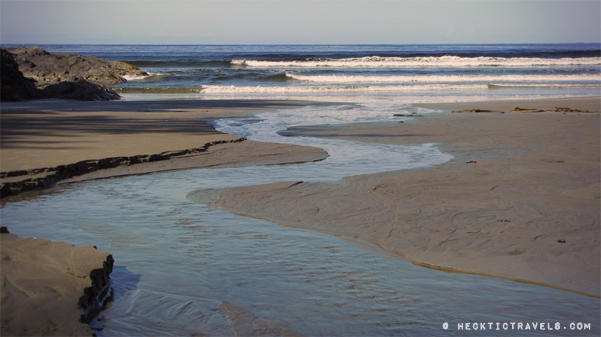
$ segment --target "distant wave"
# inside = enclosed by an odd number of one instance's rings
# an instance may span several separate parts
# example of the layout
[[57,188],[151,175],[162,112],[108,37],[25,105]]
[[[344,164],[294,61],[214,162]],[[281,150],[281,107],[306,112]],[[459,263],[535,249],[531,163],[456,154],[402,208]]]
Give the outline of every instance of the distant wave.
[[411,92],[431,90],[469,90],[488,89],[488,84],[430,84],[426,85],[419,85],[399,86],[395,85],[381,86],[357,86],[353,85],[345,86],[222,86],[210,85],[202,86],[202,93],[294,93],[314,93],[337,92],[353,91],[370,92]]
[[601,66],[601,57],[573,58],[550,59],[542,58],[513,58],[491,57],[464,57],[452,56],[430,57],[411,57],[407,58],[399,57],[388,57],[372,56],[370,57],[335,59],[315,59],[284,61],[252,60],[232,60],[231,65],[238,66],[264,68],[286,68],[290,67],[309,68],[325,67],[342,68],[378,68],[435,67],[443,68],[448,67],[522,67],[545,66]]
[[560,81],[565,82],[588,82],[592,81],[601,82],[601,74],[556,75],[440,75],[400,76],[350,76],[328,75],[316,75],[312,76],[302,75],[298,75],[291,73],[286,73],[288,77],[301,81],[317,83],[437,83],[460,82],[517,82],[556,82]]
[[128,94],[134,93],[147,94],[200,94],[204,93],[209,94],[290,94],[305,93],[309,94],[355,92],[411,92],[434,91],[481,90],[515,88],[601,88],[601,84],[520,84],[484,83],[482,84],[440,84],[396,85],[368,86],[353,85],[341,86],[234,86],[206,85],[199,87],[190,88],[164,87],[160,88],[144,87],[135,88],[129,87],[121,87],[113,88],[117,93]]
[[154,61],[146,60],[127,60],[127,62],[141,68],[188,68],[192,67],[201,68],[213,68],[215,67],[220,68],[233,66],[231,60],[207,60],[185,59],[183,60],[179,59],[174,60],[158,60]]
[[541,88],[558,89],[562,88],[566,89],[573,88],[601,88],[601,84],[575,84],[553,83],[533,83],[529,84],[488,84],[488,88],[491,89],[516,88]]
[[118,93],[129,94],[133,93],[154,94],[196,94],[201,92],[202,88],[170,88],[172,87],[154,88],[147,87],[141,88],[136,88],[126,87],[124,88],[119,87],[115,88],[111,88]]

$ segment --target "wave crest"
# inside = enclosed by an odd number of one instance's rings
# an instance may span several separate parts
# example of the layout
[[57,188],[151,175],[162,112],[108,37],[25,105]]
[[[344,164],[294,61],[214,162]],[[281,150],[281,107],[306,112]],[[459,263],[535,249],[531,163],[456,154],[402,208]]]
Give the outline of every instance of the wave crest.
[[601,82],[601,74],[554,75],[425,75],[413,76],[409,75],[403,76],[350,76],[328,75],[316,75],[312,76],[302,75],[298,75],[291,73],[287,73],[287,76],[300,81],[318,83],[418,83],[481,82],[555,82],[559,81],[570,82],[583,82],[592,81]]
[[289,67],[310,68],[326,67],[339,68],[395,68],[418,67],[437,67],[441,68],[452,67],[529,67],[552,66],[601,66],[601,57],[568,58],[556,59],[534,58],[514,58],[492,57],[467,57],[451,56],[429,57],[391,57],[369,56],[369,57],[334,59],[314,59],[283,61],[249,60],[232,60],[231,64],[235,66],[265,68],[285,68]]

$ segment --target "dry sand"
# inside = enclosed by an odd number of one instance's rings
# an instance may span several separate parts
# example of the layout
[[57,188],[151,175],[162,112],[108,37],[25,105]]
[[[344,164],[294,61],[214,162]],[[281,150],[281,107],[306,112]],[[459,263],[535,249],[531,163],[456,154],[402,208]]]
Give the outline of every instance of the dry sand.
[[[285,183],[200,192],[197,197],[216,206],[239,214],[266,219],[288,226],[306,228],[326,232],[388,252],[423,266],[451,271],[489,275],[541,284],[596,296],[600,295],[600,113],[541,112],[537,113],[491,113],[433,114],[402,123],[306,127],[293,128],[287,134],[405,145],[437,142],[439,148],[455,157],[450,162],[429,168],[349,177],[335,183]],[[544,109],[559,107],[599,111],[600,98],[551,101],[489,102],[455,105],[426,105],[433,108],[453,110],[478,109],[509,111],[517,107]]]

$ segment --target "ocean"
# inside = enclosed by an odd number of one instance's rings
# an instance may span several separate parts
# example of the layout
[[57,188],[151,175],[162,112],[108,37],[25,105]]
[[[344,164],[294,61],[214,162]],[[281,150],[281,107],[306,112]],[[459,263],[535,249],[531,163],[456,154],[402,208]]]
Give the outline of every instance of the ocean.
[[211,99],[232,98],[251,99],[255,98],[300,99],[346,101],[365,101],[382,100],[414,103],[546,98],[592,96],[601,94],[601,43],[575,43],[571,44],[503,44],[481,45],[41,45],[46,51],[74,53],[127,62],[146,70],[151,76],[140,78],[130,78],[127,83],[113,87],[127,100],[156,99]]

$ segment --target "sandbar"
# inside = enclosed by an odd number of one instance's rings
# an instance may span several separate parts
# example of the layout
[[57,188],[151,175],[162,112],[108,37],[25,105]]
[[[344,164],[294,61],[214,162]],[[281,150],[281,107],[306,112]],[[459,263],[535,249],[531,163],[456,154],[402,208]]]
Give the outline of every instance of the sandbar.
[[[282,225],[326,232],[385,252],[423,266],[450,272],[461,272],[493,276],[548,286],[597,297],[600,293],[600,184],[601,174],[599,97],[556,101],[481,102],[422,106],[447,111],[403,120],[403,123],[368,123],[339,126],[311,126],[290,128],[285,134],[403,145],[435,143],[440,150],[455,156],[450,162],[426,168],[347,177],[335,183],[306,183],[294,182],[197,192],[194,198],[234,213],[270,220]],[[574,110],[590,110],[586,113],[571,112],[507,113],[448,113],[453,110],[480,109],[512,110],[516,107],[546,110],[567,106]]]

